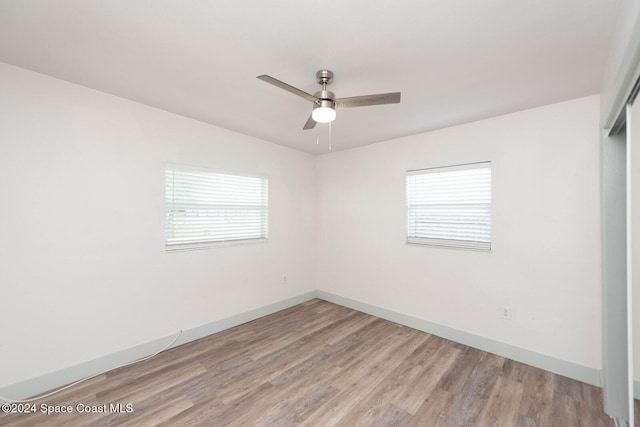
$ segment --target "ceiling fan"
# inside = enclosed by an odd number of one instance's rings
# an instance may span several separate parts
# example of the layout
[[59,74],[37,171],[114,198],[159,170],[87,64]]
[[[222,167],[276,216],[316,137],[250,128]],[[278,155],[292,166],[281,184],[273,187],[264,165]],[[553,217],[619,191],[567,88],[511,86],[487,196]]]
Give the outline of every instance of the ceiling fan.
[[316,82],[322,86],[322,90],[317,92],[312,95],[272,77],[265,74],[256,77],[314,103],[312,113],[303,128],[305,130],[314,128],[317,123],[328,123],[335,120],[336,114],[335,109],[399,103],[401,97],[401,93],[397,92],[340,98],[336,98],[334,93],[325,89],[333,80],[333,72],[329,70],[321,70],[316,73]]

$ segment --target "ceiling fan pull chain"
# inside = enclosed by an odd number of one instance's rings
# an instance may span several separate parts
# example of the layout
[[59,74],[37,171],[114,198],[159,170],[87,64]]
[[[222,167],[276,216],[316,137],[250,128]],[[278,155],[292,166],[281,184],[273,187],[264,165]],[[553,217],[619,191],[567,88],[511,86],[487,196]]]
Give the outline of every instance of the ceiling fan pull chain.
[[319,134],[317,137],[316,145],[319,145]]
[[332,149],[332,123],[330,122],[328,123],[329,137],[329,151],[333,150]]

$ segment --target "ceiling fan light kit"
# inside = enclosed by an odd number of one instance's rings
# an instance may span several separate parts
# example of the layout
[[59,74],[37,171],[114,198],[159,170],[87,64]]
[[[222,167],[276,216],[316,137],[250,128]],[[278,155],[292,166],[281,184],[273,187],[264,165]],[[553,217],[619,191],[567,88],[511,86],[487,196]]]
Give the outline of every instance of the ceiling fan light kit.
[[399,92],[369,95],[344,98],[336,98],[334,93],[325,89],[333,80],[333,72],[329,70],[319,70],[316,74],[316,80],[318,84],[322,85],[322,90],[317,92],[313,95],[292,86],[268,75],[263,75],[257,76],[257,78],[287,91],[314,103],[311,115],[303,127],[304,131],[315,127],[316,123],[331,123],[336,117],[336,109],[357,107],[373,105],[391,104],[400,102],[401,93]]
[[336,112],[332,105],[323,105],[326,101],[321,101],[321,105],[315,107],[312,112],[312,117],[315,122],[320,123],[328,123],[334,121],[336,117]]

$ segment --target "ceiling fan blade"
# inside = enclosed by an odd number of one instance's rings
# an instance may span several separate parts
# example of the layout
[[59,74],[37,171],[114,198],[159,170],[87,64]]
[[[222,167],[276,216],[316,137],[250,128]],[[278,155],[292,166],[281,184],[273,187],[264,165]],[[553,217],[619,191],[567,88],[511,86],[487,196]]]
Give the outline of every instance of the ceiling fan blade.
[[311,115],[310,115],[308,119],[303,128],[303,130],[306,130],[314,128],[317,122],[313,119]]
[[336,108],[349,108],[366,106],[387,104],[400,103],[401,92],[392,92],[394,93],[389,93],[369,95],[343,98],[335,99]]
[[263,75],[257,76],[257,78],[292,93],[312,102],[315,102],[318,98],[301,90],[279,80],[265,74]]

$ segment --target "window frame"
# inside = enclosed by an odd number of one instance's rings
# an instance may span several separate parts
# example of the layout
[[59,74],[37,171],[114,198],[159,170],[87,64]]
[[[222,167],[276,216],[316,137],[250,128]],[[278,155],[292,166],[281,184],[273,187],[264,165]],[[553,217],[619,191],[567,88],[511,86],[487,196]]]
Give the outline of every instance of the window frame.
[[[406,244],[411,245],[435,247],[486,252],[492,252],[493,206],[493,198],[492,161],[480,161],[471,163],[407,170],[405,175],[406,217]],[[441,238],[422,236],[417,235],[415,223],[415,217],[413,228],[411,214],[416,215],[416,208],[410,204],[411,200],[409,180],[413,176],[426,175],[459,171],[481,170],[482,169],[488,169],[489,173],[488,178],[488,189],[489,193],[488,204],[488,241],[464,239],[457,239],[450,235],[449,238]],[[463,202],[459,202],[458,205],[466,204]]]
[[[222,247],[250,245],[268,242],[269,237],[270,219],[270,207],[269,200],[270,186],[269,177],[266,175],[225,170],[167,162],[163,167],[164,181],[164,243],[166,252],[176,252],[188,250],[195,250]],[[261,237],[241,238],[233,238],[221,240],[217,239],[213,240],[194,239],[190,241],[176,242],[170,242],[169,231],[171,221],[169,217],[171,208],[175,208],[174,198],[168,198],[168,174],[170,170],[179,170],[188,172],[203,173],[222,175],[226,177],[254,178],[263,180],[263,188],[264,192],[262,195],[265,205],[263,214],[264,218],[264,223],[261,227]]]

